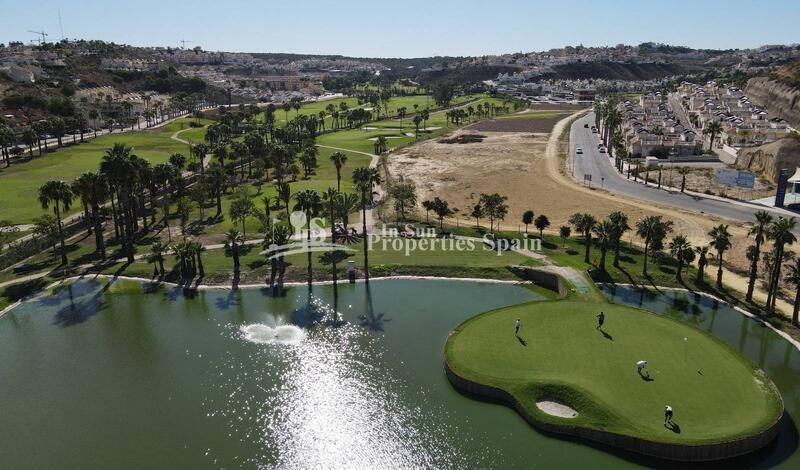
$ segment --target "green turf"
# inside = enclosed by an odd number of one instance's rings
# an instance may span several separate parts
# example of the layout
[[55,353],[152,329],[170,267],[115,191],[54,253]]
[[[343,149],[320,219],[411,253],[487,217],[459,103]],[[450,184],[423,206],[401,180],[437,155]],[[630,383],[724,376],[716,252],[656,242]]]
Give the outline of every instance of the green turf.
[[[118,141],[133,147],[135,154],[155,164],[165,162],[172,153],[180,152],[188,156],[187,145],[169,138],[173,133],[188,126],[189,119],[180,119],[165,126],[156,129],[101,136],[81,144],[62,148],[35,158],[31,161],[0,170],[0,213],[3,218],[18,224],[31,223],[34,218],[45,213],[37,200],[38,190],[41,185],[51,179],[60,179],[70,182],[84,171],[95,171],[99,169],[99,165],[105,150]],[[80,210],[80,203],[76,201],[69,212],[76,212]],[[198,131],[192,130],[187,132],[203,133],[203,129]]]
[[[401,131],[399,119],[392,118],[366,124],[362,128],[342,131],[326,134],[317,138],[317,143],[324,146],[343,148],[372,154],[374,150],[374,139],[381,135],[387,137],[387,143],[390,149],[411,144],[419,140],[436,137],[456,129],[455,125],[447,123],[447,119],[444,111],[431,113],[426,126],[432,130],[415,135],[415,127],[412,122],[413,112],[409,111],[409,115],[403,120]],[[501,104],[502,100],[491,98],[485,95],[476,95],[468,97],[464,97],[461,102],[471,99],[477,100],[471,105],[475,107],[479,104],[493,103],[497,105]],[[365,130],[364,128],[377,128]],[[464,122],[464,126],[470,122]],[[409,99],[405,97],[400,99]],[[421,127],[425,126],[424,122]]]
[[[711,335],[677,321],[639,310],[609,303],[594,292],[586,297],[526,304],[485,313],[469,319],[457,328],[448,340],[445,350],[447,361],[458,375],[475,382],[501,388],[509,392],[536,418],[543,421],[610,431],[661,442],[696,444],[717,442],[753,434],[768,428],[780,417],[782,410],[780,398],[768,379],[745,358]],[[578,418],[558,418],[542,413],[535,404],[539,398],[556,398],[579,411]],[[663,410],[666,403],[673,407],[680,433],[664,426]],[[646,381],[637,373],[635,362],[646,359],[652,381]],[[596,329],[596,315],[600,309],[606,313],[605,334]],[[521,318],[523,344],[514,337],[514,321]]]

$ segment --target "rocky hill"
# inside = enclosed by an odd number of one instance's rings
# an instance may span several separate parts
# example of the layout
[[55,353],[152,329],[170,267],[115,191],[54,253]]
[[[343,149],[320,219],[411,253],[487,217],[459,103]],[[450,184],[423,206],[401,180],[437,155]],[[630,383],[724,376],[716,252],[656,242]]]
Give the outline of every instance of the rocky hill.
[[785,119],[795,128],[800,127],[800,61],[782,67],[775,72],[768,76],[756,77],[749,80],[745,92],[752,101],[769,109],[771,114],[779,116]]
[[772,183],[776,182],[778,171],[784,168],[789,169],[790,176],[794,173],[795,169],[800,166],[800,139],[791,137],[757,147],[741,150],[737,158],[736,163],[737,168],[753,171]]

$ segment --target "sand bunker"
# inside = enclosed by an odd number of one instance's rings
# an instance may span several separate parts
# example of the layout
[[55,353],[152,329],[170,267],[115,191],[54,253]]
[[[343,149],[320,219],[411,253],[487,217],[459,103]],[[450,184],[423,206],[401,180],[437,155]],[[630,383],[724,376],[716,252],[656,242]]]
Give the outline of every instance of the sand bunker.
[[574,409],[560,402],[552,400],[539,400],[537,403],[537,407],[546,414],[563,418],[574,418],[578,416],[578,412]]

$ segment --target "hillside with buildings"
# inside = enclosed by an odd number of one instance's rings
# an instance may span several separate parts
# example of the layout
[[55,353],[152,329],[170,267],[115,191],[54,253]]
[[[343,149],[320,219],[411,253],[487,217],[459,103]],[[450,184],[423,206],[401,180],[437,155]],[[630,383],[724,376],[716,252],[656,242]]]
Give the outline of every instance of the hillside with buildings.
[[748,82],[745,90],[748,95],[752,97],[753,101],[776,111],[794,127],[800,127],[800,60],[780,68],[770,75],[751,78]]

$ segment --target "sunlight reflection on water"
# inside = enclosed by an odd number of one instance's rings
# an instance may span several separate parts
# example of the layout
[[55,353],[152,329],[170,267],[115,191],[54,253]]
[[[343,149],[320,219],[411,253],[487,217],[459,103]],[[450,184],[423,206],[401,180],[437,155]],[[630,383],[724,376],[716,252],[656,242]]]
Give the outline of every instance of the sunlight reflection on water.
[[[226,418],[232,435],[260,443],[263,454],[240,463],[267,468],[463,468],[466,464],[451,441],[455,431],[448,423],[446,411],[424,403],[426,390],[411,390],[393,371],[385,359],[386,352],[379,339],[367,329],[350,323],[323,321],[333,317],[331,308],[313,300],[304,309],[318,320],[306,330],[290,325],[270,326],[260,323],[242,327],[239,337],[258,344],[248,363],[232,357],[219,366],[220,374],[228,377],[221,386],[226,387],[227,403],[205,403],[215,409],[210,415],[221,415]],[[300,331],[291,333],[292,339],[302,335],[299,340],[279,341],[272,339],[282,327]]]

